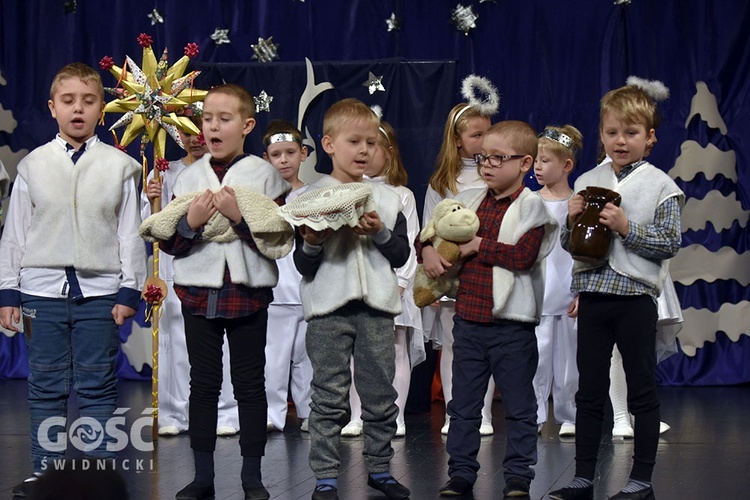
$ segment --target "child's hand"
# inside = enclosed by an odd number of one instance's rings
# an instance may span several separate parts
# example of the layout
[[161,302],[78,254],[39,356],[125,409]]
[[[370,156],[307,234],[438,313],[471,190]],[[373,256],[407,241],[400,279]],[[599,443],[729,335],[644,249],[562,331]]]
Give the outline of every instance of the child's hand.
[[228,186],[224,186],[220,191],[214,194],[213,201],[214,207],[224,216],[236,224],[240,223],[242,219],[242,215],[238,206],[235,194],[232,188]]
[[478,253],[482,239],[475,235],[470,241],[462,244],[458,244],[460,255],[462,258],[473,255]]
[[359,220],[359,225],[353,228],[355,233],[359,235],[369,235],[371,236],[376,234],[383,228],[383,224],[377,212],[373,211],[374,212],[365,213]]
[[187,215],[187,222],[191,229],[195,231],[207,223],[217,210],[213,203],[214,194],[208,189],[205,192],[195,198],[190,204]]
[[116,304],[113,308],[111,312],[113,318],[117,326],[122,326],[127,318],[133,317],[136,313],[136,310],[124,305],[120,304]]
[[624,237],[629,234],[629,221],[622,208],[617,206],[612,203],[607,203],[601,211],[599,215],[599,221],[612,230],[615,231]]
[[570,318],[577,318],[578,314],[578,310],[579,298],[577,295],[571,303],[568,309],[567,314]]
[[300,234],[307,244],[318,246],[323,244],[330,236],[333,232],[333,230],[329,228],[322,231],[318,231],[314,230],[307,226],[303,225],[299,227]]
[[449,261],[439,254],[433,246],[427,245],[422,247],[422,252],[423,268],[427,277],[434,280],[448,271],[446,270],[453,266]]
[[11,306],[0,307],[0,326],[10,331],[14,332],[18,332],[18,328],[14,326],[20,322],[20,308]]
[[580,194],[576,194],[568,200],[568,226],[572,228],[572,227],[583,211],[584,211],[586,204],[584,197]]
[[153,202],[157,198],[162,196],[162,183],[161,179],[158,180],[154,179],[150,179],[147,184],[146,194],[149,202]]

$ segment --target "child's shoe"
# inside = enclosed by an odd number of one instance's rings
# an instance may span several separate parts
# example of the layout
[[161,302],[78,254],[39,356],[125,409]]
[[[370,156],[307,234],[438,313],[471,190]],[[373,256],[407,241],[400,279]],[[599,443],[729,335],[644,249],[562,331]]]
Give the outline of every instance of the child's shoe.
[[449,431],[450,423],[450,416],[446,414],[445,419],[444,425],[441,429],[441,434],[443,435],[447,435]]
[[671,426],[665,422],[660,422],[659,434],[663,434],[667,432],[671,429]]
[[494,429],[492,423],[483,419],[479,430],[480,436],[486,436],[493,435],[494,433]]
[[575,424],[568,422],[564,422],[561,426],[559,432],[559,437],[575,437]]
[[363,431],[363,425],[362,421],[350,421],[347,425],[342,428],[341,432],[341,436],[348,437],[355,437],[361,435]]
[[217,436],[227,437],[230,436],[236,435],[239,431],[235,427],[231,426],[218,426],[217,429]]
[[181,490],[176,495],[176,500],[204,500],[213,499],[215,496],[215,490],[213,484],[206,486],[200,486],[192,482]]
[[309,432],[309,427],[308,418],[303,418],[300,427],[300,431],[303,432]]
[[629,419],[615,419],[614,425],[612,430],[612,434],[613,438],[622,439],[632,439],[634,436],[634,431]]

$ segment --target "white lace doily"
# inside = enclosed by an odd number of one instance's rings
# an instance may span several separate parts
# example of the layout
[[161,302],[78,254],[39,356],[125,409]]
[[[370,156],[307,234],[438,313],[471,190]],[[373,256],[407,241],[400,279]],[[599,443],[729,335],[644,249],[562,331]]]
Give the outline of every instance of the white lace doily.
[[295,226],[305,225],[317,231],[328,229],[336,230],[344,226],[356,227],[364,213],[374,211],[375,207],[370,186],[362,183],[348,183],[334,185],[304,193],[286,205],[279,207],[278,212],[286,221]]

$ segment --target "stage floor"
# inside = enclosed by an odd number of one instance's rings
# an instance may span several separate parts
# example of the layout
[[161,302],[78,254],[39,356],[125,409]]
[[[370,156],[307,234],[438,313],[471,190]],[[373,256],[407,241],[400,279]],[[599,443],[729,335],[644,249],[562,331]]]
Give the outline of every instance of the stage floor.
[[[661,500],[684,499],[734,499],[749,498],[750,476],[747,471],[750,460],[750,386],[735,387],[681,388],[660,388],[663,418],[673,429],[661,437],[654,476],[655,493]],[[445,439],[439,432],[443,422],[443,404],[434,403],[430,414],[406,415],[407,436],[393,441],[392,474],[411,489],[413,499],[436,499],[438,489],[447,479]],[[173,499],[176,492],[192,480],[192,456],[187,435],[160,439],[153,453],[138,451],[131,445],[120,453],[118,467],[127,483],[131,499]],[[309,434],[299,432],[297,417],[290,413],[285,432],[270,432],[263,465],[264,482],[274,499],[309,499],[315,483],[308,465]],[[11,498],[11,488],[30,473],[26,381],[5,380],[0,382],[0,498]],[[531,499],[545,498],[549,491],[564,485],[572,478],[574,470],[574,440],[557,436],[558,426],[547,424],[539,438],[536,477],[531,486]],[[496,401],[493,406],[495,435],[482,438],[479,460],[482,467],[471,498],[486,500],[501,498],[503,489],[502,462],[505,451],[502,401]],[[595,499],[606,499],[626,483],[633,450],[632,441],[612,442],[610,436],[603,436],[595,493]],[[339,481],[339,496],[343,499],[383,499],[381,494],[366,486],[366,475],[362,458],[363,438],[344,438],[341,447],[342,466]],[[216,457],[216,499],[239,500],[243,498],[239,477],[241,464],[237,437],[218,438]],[[128,429],[150,403],[150,384],[123,380],[120,384],[120,406],[131,408],[126,415]],[[142,431],[146,441],[150,441],[150,429]]]

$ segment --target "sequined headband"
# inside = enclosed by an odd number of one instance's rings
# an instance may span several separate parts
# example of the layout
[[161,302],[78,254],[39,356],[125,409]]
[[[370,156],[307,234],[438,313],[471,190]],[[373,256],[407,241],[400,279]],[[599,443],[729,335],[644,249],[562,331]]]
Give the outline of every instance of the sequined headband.
[[294,142],[302,145],[301,141],[296,138],[293,134],[289,133],[278,133],[270,136],[266,142],[266,146],[277,143],[286,142]]
[[576,145],[571,137],[563,133],[553,129],[545,129],[542,134],[539,135],[540,138],[546,138],[550,139],[559,143],[568,149],[572,152],[574,156],[577,156],[579,152],[579,149]]

